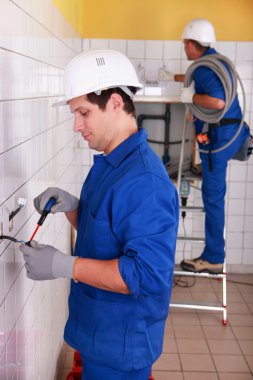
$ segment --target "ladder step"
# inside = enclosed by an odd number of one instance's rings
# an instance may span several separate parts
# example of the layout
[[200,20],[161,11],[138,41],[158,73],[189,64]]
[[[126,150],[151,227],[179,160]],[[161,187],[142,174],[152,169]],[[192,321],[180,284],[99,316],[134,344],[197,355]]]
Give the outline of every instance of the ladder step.
[[213,278],[217,279],[218,278],[222,279],[226,277],[226,273],[218,274],[213,274],[202,272],[203,273],[198,273],[179,270],[175,270],[174,273],[174,275],[180,276],[197,277]]
[[205,242],[205,238],[201,237],[191,237],[179,236],[178,235],[177,240],[182,241],[195,242],[199,243],[203,243]]
[[180,206],[180,210],[183,211],[194,211],[198,212],[198,211],[202,212],[206,211],[204,209],[204,207],[198,206]]
[[191,309],[208,310],[224,311],[226,308],[225,306],[221,306],[217,304],[201,303],[188,302],[186,303],[172,302],[171,304],[170,302],[170,307],[187,308]]

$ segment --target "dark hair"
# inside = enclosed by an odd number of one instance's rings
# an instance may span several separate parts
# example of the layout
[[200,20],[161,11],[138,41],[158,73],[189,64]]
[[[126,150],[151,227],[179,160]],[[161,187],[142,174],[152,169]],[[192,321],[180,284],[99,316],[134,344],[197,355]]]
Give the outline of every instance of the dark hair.
[[196,50],[203,52],[204,51],[208,49],[210,47],[208,46],[204,46],[200,44],[202,43],[199,43],[199,42],[195,40],[190,39],[187,41],[189,41],[195,46]]
[[[96,95],[94,92],[92,93],[87,94],[87,97],[90,103],[97,104],[98,106],[101,110],[105,110],[106,106],[107,103],[113,93],[115,93],[119,94],[122,98],[124,105],[123,109],[126,113],[132,115],[130,116],[136,117],[136,113],[134,104],[131,98],[120,88],[116,87],[117,88],[110,88],[102,91],[100,95]],[[129,90],[134,94],[136,93],[137,89],[133,87],[128,86]]]

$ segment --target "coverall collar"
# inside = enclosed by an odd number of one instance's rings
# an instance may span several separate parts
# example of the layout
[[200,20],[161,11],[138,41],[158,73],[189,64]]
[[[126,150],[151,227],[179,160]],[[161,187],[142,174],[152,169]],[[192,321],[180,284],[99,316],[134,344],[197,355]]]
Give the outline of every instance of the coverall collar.
[[95,161],[98,157],[103,157],[106,161],[114,167],[116,168],[130,153],[136,149],[136,147],[143,143],[147,138],[147,134],[145,130],[141,128],[141,130],[136,133],[135,133],[128,138],[115,148],[109,155],[105,156],[99,155],[94,157]]
[[210,47],[209,48],[205,50],[205,52],[200,56],[202,57],[208,55],[217,53],[215,49]]

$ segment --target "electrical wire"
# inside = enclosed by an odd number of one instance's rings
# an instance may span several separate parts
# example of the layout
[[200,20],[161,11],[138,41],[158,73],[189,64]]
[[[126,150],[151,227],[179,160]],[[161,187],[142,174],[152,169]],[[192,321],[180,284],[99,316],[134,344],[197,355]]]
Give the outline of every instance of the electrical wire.
[[[214,124],[220,121],[231,106],[237,94],[237,78],[239,81],[242,89],[243,101],[242,119],[236,132],[232,138],[224,145],[217,149],[211,150],[211,153],[217,153],[222,151],[231,145],[239,135],[244,124],[245,110],[245,106],[246,102],[245,93],[242,82],[233,63],[226,57],[218,53],[201,57],[190,65],[185,75],[184,87],[189,87],[193,79],[193,73],[198,67],[203,66],[207,67],[215,72],[215,73],[219,78],[223,86],[225,94],[225,107],[221,110],[207,109],[192,103],[185,106],[187,111],[189,109],[192,114],[199,119],[210,124]],[[202,153],[208,154],[209,150],[200,149],[198,150]],[[228,67],[229,71],[225,68]]]
[[13,242],[18,243],[26,244],[27,243],[23,240],[19,240],[11,236],[5,235],[0,235],[0,240],[9,240]]
[[196,282],[196,278],[193,278],[192,283],[190,283],[185,279],[181,279],[182,276],[177,276],[179,277],[174,277],[173,283],[173,287],[177,286],[185,288],[190,288],[194,286]]

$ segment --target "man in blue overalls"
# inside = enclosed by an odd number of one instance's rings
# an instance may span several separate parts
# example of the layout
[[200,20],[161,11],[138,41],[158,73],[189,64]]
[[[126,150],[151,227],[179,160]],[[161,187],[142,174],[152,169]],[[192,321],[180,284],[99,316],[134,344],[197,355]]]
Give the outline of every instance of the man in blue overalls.
[[[224,244],[225,206],[226,182],[226,173],[228,160],[234,157],[249,137],[249,129],[245,123],[239,135],[232,144],[225,149],[213,154],[200,153],[200,157],[202,162],[202,195],[205,212],[205,247],[200,257],[190,260],[183,260],[180,265],[185,270],[197,272],[222,273],[225,255]],[[183,88],[181,92],[181,101],[184,103],[193,103],[206,109],[219,110],[223,109],[225,105],[225,95],[223,86],[219,78],[214,71],[205,66],[198,66],[193,74],[194,86]],[[242,114],[237,95],[231,106],[219,123],[207,126],[204,122],[193,117],[196,135],[200,149],[208,152],[222,147],[230,141],[237,131],[242,118]],[[195,61],[204,56],[217,53],[210,45],[216,41],[214,27],[208,20],[202,19],[195,19],[188,23],[183,32],[183,37],[184,49],[188,60]],[[174,75],[168,72],[162,72],[163,79],[174,80],[180,82],[184,82],[184,75]]]
[[74,129],[87,141],[90,148],[102,153],[94,156],[94,163],[84,183],[79,199],[64,190],[54,187],[47,189],[34,200],[35,207],[41,213],[51,196],[57,198],[51,212],[65,212],[67,219],[78,230],[74,256],[65,255],[54,247],[31,242],[31,247],[24,245],[20,248],[24,255],[28,277],[35,280],[43,280],[64,277],[72,279],[69,300],[69,315],[65,328],[65,340],[81,354],[83,362],[83,380],[148,380],[152,365],[162,352],[165,322],[167,317],[172,286],[175,249],[178,225],[178,199],[177,192],[159,158],[148,145],[145,131],[137,129],[133,96],[137,89],[142,87],[131,63],[126,56],[118,52],[109,50],[99,50],[80,54],[71,61],[65,70],[65,98],[55,105],[68,105],[75,118]]

